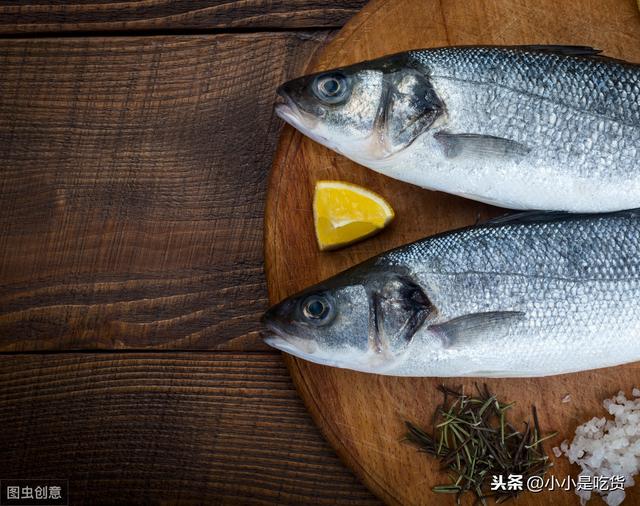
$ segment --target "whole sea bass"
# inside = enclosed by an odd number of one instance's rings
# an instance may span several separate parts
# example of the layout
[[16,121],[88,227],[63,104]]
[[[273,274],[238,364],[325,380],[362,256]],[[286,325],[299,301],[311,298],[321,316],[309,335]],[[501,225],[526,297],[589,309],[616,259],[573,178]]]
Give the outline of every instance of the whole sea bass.
[[284,101],[276,107],[278,115],[311,138],[361,164],[389,176],[430,189],[438,190],[509,208],[602,212],[640,207],[640,66],[600,56],[595,49],[579,46],[518,46],[510,47],[454,47],[410,51],[289,81],[278,89]]
[[274,347],[313,362],[374,373],[404,376],[541,376],[615,365],[640,359],[640,209],[600,215],[528,212],[435,236],[386,252],[277,304],[263,316],[269,333],[265,341]]

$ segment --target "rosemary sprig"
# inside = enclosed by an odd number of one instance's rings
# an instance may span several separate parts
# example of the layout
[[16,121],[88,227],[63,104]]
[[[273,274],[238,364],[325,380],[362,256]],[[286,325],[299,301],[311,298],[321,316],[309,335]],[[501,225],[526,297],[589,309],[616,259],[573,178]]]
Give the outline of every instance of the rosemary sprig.
[[452,483],[433,487],[434,492],[456,494],[456,503],[460,504],[462,495],[467,492],[474,494],[478,503],[485,505],[487,498],[493,498],[498,504],[516,496],[519,491],[509,490],[490,491],[491,477],[501,475],[506,483],[509,474],[522,475],[524,480],[533,475],[544,475],[551,465],[541,443],[557,434],[542,436],[536,409],[532,407],[533,423],[523,421],[524,431],[517,431],[506,419],[506,413],[515,403],[501,403],[488,389],[486,384],[481,388],[476,384],[477,396],[467,396],[462,389],[457,391],[441,384],[438,388],[445,398],[434,414],[433,421],[434,431],[431,435],[410,422],[405,422],[407,429],[405,439],[417,446],[419,450],[440,459],[441,469],[448,472]]

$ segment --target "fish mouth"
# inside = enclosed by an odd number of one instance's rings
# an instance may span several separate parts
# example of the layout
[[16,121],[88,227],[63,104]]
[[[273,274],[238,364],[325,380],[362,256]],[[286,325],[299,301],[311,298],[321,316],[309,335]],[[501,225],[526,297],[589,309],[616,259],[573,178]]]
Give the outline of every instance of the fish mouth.
[[[370,373],[372,372],[383,373],[385,367],[377,366],[371,361],[372,354],[370,353],[361,358],[359,350],[353,350],[350,354],[349,350],[343,350],[339,355],[323,352],[315,343],[292,335],[273,322],[262,320],[268,331],[262,333],[264,342],[270,346],[283,352],[298,358],[321,365],[341,368]],[[340,356],[347,356],[346,359],[337,358]],[[373,359],[379,359],[376,353]],[[351,360],[348,359],[349,354],[351,356]]]
[[301,359],[322,365],[335,367],[350,368],[350,365],[342,362],[331,357],[322,356],[316,344],[292,335],[287,332],[278,325],[270,321],[262,321],[267,329],[268,333],[263,333],[263,341],[270,346],[281,351]]
[[313,140],[331,148],[336,149],[328,138],[323,136],[318,133],[318,128],[319,121],[316,117],[301,109],[290,95],[284,89],[285,85],[281,85],[277,90],[278,100],[275,106],[275,112],[277,116]]
[[[304,351],[295,345],[291,343],[285,338],[280,335],[269,335],[264,337],[263,341],[270,346],[281,351],[293,356],[307,361],[326,366],[343,368],[354,369],[354,365],[332,358],[323,356],[313,352],[308,352]],[[366,372],[366,370],[355,367],[355,370],[362,370]]]
[[268,345],[283,352],[296,356],[310,360],[311,354],[304,353],[295,346],[290,343],[284,338],[278,335],[268,335],[263,337],[263,341]]
[[275,109],[276,115],[296,128],[300,130],[303,126],[301,120],[303,116],[302,112],[295,102],[285,90],[284,91],[284,85],[277,88],[278,101],[276,102]]
[[263,341],[270,346],[284,352],[304,358],[310,359],[317,347],[311,341],[300,338],[289,333],[280,326],[270,320],[262,320],[268,332],[263,333]]

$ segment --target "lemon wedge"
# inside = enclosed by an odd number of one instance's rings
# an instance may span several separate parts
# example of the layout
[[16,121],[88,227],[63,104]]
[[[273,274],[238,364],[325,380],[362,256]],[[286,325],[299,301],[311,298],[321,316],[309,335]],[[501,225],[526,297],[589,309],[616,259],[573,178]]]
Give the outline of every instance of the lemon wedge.
[[380,231],[391,222],[394,217],[394,211],[385,199],[373,192],[362,187],[346,182],[327,180],[321,180],[316,183],[313,205],[314,221],[317,241],[321,250],[328,250],[342,247],[370,236]]

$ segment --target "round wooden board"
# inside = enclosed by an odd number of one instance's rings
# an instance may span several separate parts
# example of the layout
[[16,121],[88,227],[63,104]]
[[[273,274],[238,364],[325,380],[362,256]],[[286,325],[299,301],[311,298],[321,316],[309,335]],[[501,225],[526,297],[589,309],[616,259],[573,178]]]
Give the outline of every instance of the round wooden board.
[[[387,249],[439,232],[463,226],[505,211],[440,193],[426,191],[385,177],[357,165],[286,127],[282,136],[269,183],[265,228],[266,271],[271,301],[276,302],[297,291]],[[544,0],[515,1],[509,0],[374,0],[327,45],[308,70],[317,71],[414,48],[454,45],[508,44],[580,44],[601,48],[608,55],[640,63],[640,17],[635,0],[599,0],[595,2]],[[385,503],[402,505],[453,504],[453,497],[434,494],[430,487],[447,481],[431,458],[400,442],[406,419],[427,426],[440,396],[435,387],[440,383],[472,389],[475,380],[385,377],[326,367],[287,357],[290,372],[314,419],[341,457]],[[547,445],[547,450],[572,436],[576,425],[593,416],[605,416],[599,401],[623,388],[629,395],[632,387],[640,383],[640,363],[626,366],[548,378],[485,380],[489,388],[503,399],[518,401],[510,419],[516,423],[528,417],[532,403],[537,406],[543,430],[557,430],[560,434]],[[342,179],[373,189],[389,200],[397,213],[396,222],[382,234],[347,249],[326,253],[319,252],[314,239],[311,204],[314,184],[317,179]],[[517,504],[579,504],[574,492],[555,491],[520,495]],[[561,480],[579,470],[563,459],[556,459],[553,474]],[[631,489],[626,504],[640,504],[640,489]],[[560,402],[567,393],[572,397],[569,403]]]

